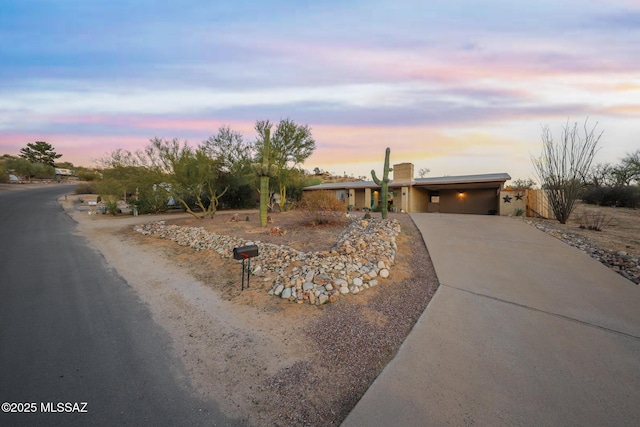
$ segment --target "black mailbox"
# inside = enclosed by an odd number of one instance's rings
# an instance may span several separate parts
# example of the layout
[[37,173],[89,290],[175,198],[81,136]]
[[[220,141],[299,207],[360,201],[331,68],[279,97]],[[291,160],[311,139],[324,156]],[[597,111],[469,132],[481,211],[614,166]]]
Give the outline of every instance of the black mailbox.
[[241,247],[237,247],[233,249],[233,258],[236,260],[242,260],[258,256],[258,249],[257,245],[248,245]]
[[258,256],[258,249],[257,245],[247,245],[242,247],[237,247],[233,249],[233,258],[236,260],[242,260],[242,290],[244,290],[245,266],[245,260],[248,260],[248,267],[246,270],[247,283],[247,287],[249,287],[250,269],[251,258]]

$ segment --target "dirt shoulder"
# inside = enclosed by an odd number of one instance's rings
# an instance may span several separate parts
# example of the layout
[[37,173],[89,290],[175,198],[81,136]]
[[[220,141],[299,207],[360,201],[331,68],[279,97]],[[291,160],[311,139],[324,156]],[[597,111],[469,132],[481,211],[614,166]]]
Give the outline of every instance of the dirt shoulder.
[[[211,231],[250,236],[257,240],[290,245],[302,250],[322,250],[336,240],[342,227],[299,228],[293,216],[275,214],[267,230],[255,228],[254,213],[238,214],[241,221],[229,221],[231,216],[220,213],[211,220],[198,221],[182,214],[166,216],[113,217],[74,210],[72,196],[60,202],[78,223],[78,231],[103,253],[107,262],[121,274],[149,306],[155,320],[168,331],[172,338],[174,351],[181,359],[192,383],[199,393],[217,401],[224,412],[248,425],[265,426],[282,425],[339,425],[395,353],[437,289],[437,279],[421,235],[408,215],[395,215],[403,228],[398,240],[397,262],[389,279],[381,280],[379,286],[356,295],[345,296],[336,303],[318,307],[305,304],[294,304],[268,295],[262,285],[240,292],[241,265],[236,261],[221,258],[211,251],[197,251],[171,242],[141,235],[132,230],[133,225],[160,219],[183,225],[203,226]],[[272,227],[288,231],[284,234],[270,233]]]

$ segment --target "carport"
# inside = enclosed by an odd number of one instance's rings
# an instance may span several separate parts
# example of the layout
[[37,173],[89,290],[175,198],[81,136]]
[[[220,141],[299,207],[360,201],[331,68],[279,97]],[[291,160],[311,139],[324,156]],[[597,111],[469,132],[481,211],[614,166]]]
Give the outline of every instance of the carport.
[[[499,197],[506,181],[512,178],[506,173],[502,173],[424,178],[413,179],[413,164],[409,163],[393,164],[393,179],[389,184],[389,207],[392,211],[407,212],[429,212],[475,214],[497,214],[499,210]],[[353,182],[326,183],[307,187],[303,191],[311,191],[322,190],[334,192],[337,198],[344,201],[350,209],[360,210],[380,207],[383,202],[380,198],[380,187],[374,181],[357,181]]]
[[[426,207],[427,212],[470,214],[496,214],[499,210],[499,196],[505,182],[511,178],[507,173],[490,174],[416,179],[412,187],[413,198],[427,198]],[[413,212],[426,211],[422,209]]]

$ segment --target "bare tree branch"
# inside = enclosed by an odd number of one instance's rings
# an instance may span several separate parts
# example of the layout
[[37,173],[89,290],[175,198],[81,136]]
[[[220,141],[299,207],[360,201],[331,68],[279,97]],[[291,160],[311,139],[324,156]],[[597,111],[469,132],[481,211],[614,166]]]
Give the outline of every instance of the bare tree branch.
[[540,158],[532,158],[532,162],[543,187],[546,192],[555,217],[560,222],[564,224],[569,218],[579,197],[581,188],[589,173],[593,159],[597,151],[597,146],[603,132],[596,133],[597,123],[590,129],[587,124],[588,117],[583,124],[581,133],[577,122],[572,125],[568,122],[562,129],[559,142],[554,141],[552,133],[548,125],[542,126],[542,135],[543,149]]

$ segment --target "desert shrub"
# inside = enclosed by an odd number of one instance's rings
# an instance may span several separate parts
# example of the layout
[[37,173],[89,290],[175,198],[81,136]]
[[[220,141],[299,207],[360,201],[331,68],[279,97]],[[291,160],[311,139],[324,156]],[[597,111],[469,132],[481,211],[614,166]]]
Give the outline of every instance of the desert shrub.
[[133,193],[128,195],[131,204],[133,204],[137,209],[139,214],[161,213],[166,212],[169,208],[169,196],[165,190],[164,187],[156,185],[148,185],[148,183],[144,183],[144,185],[140,185]]
[[611,224],[613,218],[601,212],[597,212],[585,211],[582,216],[580,222],[580,228],[585,229],[597,231],[602,231],[603,228]]
[[640,207],[640,188],[636,186],[592,186],[584,189],[581,199],[586,203],[603,206],[610,206],[635,208]]
[[101,175],[97,172],[90,170],[87,169],[77,170],[77,175],[80,180],[85,181],[95,181],[99,179]]
[[79,184],[75,187],[74,192],[76,194],[95,194],[96,190],[94,185],[89,183],[82,183],[80,184]]
[[165,212],[169,209],[168,202],[168,198],[160,196],[155,196],[152,194],[147,197],[141,197],[137,200],[130,203],[135,206],[140,214],[152,214]]
[[506,186],[512,190],[524,190],[531,189],[535,188],[536,184],[532,179],[528,178],[526,179],[517,179],[512,181],[510,185]]
[[344,201],[338,200],[334,192],[327,191],[309,191],[304,193],[301,201],[299,202],[298,207],[304,218],[314,225],[335,223],[340,221],[345,218],[346,208]]
[[117,199],[113,198],[105,198],[104,203],[107,213],[112,214],[110,215],[115,215],[119,213],[119,207],[118,209]]
[[236,209],[253,208],[256,204],[256,192],[255,187],[245,184],[243,185],[229,187],[227,191],[220,199],[220,207],[227,209]]

